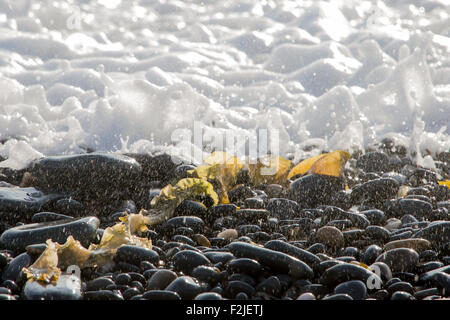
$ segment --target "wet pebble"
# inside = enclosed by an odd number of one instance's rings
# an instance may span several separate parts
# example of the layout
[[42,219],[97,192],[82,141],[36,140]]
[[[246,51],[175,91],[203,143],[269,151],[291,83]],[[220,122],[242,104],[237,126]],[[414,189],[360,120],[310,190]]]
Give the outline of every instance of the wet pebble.
[[194,299],[195,300],[223,300],[223,298],[219,293],[213,292],[205,292],[197,295]]
[[384,249],[386,251],[397,248],[408,248],[413,249],[418,252],[420,252],[431,248],[431,245],[429,241],[424,239],[414,238],[412,239],[407,239],[392,241],[388,243],[385,244]]
[[115,261],[127,262],[139,266],[142,261],[147,261],[151,263],[157,264],[160,258],[158,253],[150,249],[145,248],[137,246],[129,245],[122,245],[117,249],[115,257]]
[[252,286],[245,282],[241,281],[229,281],[227,285],[224,290],[225,296],[232,299],[237,297],[235,296],[240,293],[244,293],[249,297],[253,296],[255,292],[255,290]]
[[327,246],[332,247],[342,247],[344,244],[344,237],[341,231],[335,227],[329,226],[325,226],[319,229],[318,229],[316,233],[315,234],[315,241],[318,242],[322,243]]
[[338,264],[327,269],[323,274],[320,282],[328,286],[335,286],[343,282],[351,280],[360,280],[365,283],[366,283],[369,277],[371,277],[382,283],[382,280],[375,274],[369,270],[364,268],[363,267],[348,263],[341,263],[343,264]]
[[170,270],[165,269],[162,269],[158,270],[152,275],[148,281],[147,286],[147,290],[160,290],[164,289],[173,281],[177,278],[177,277],[176,273]]
[[415,250],[407,248],[398,248],[392,249],[387,251],[379,256],[376,260],[378,262],[383,262],[387,264],[393,272],[398,272],[409,271],[414,270],[419,261],[419,255]]
[[[175,292],[184,300],[191,300],[195,298],[199,294],[203,292],[207,291],[207,289],[196,281],[196,280],[189,276],[181,276],[176,279],[169,284],[165,290]],[[146,293],[144,293],[144,299],[145,297]]]
[[211,264],[210,260],[204,255],[202,253],[190,250],[184,250],[175,254],[172,258],[173,265],[175,270],[181,271],[185,274],[191,274],[194,268],[198,266],[205,265],[207,266]]
[[261,266],[259,262],[253,259],[245,258],[236,258],[238,259],[234,259],[228,263],[228,270],[232,273],[242,273],[247,274],[253,276],[258,274],[261,270]]
[[365,172],[371,172],[388,171],[389,169],[390,160],[388,156],[384,153],[376,151],[372,151],[374,152],[369,152],[359,157],[356,163],[356,168],[360,168]]
[[366,284],[359,280],[352,280],[339,284],[334,290],[334,294],[346,294],[350,295],[353,299],[354,300],[362,300],[366,298],[367,292],[367,288]]
[[11,260],[2,273],[2,278],[1,276],[2,281],[9,280],[17,281],[18,277],[22,270],[22,268],[29,267],[33,261],[31,256],[27,253],[22,253]]

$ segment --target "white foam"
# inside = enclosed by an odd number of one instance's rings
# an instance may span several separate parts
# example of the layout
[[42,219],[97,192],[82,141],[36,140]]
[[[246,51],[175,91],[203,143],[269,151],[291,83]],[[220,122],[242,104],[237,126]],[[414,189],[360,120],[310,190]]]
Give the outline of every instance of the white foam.
[[419,10],[400,2],[377,0],[377,7],[370,1],[294,1],[276,0],[261,2],[244,0],[190,1],[165,0],[132,2],[119,0],[94,2],[78,0],[69,3],[58,1],[0,1],[0,141],[0,156],[7,158],[0,165],[21,169],[36,157],[81,152],[87,148],[101,151],[178,154],[179,159],[200,163],[200,157],[213,149],[213,142],[205,138],[202,145],[173,141],[172,133],[179,129],[193,130],[194,123],[201,124],[206,138],[231,132],[247,135],[258,129],[280,132],[280,152],[297,160],[324,150],[343,149],[351,151],[364,148],[387,137],[417,153],[414,160],[425,168],[437,169],[430,156],[450,148],[450,59],[450,38],[446,8],[439,0],[424,1],[422,5],[433,9]]

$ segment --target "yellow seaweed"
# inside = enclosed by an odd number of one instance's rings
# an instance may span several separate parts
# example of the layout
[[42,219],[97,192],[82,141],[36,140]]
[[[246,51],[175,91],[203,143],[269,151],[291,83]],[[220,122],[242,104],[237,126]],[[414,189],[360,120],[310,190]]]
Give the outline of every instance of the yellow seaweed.
[[292,178],[293,176],[307,174],[305,173],[310,173],[322,175],[326,175],[338,177],[342,175],[343,170],[346,163],[350,157],[349,153],[345,151],[338,150],[332,152],[315,156],[311,158],[306,159],[302,161],[293,168],[291,170],[288,175],[288,179]]
[[256,164],[248,163],[250,181],[255,185],[264,184],[285,184],[287,180],[288,174],[291,167],[292,163],[291,161],[279,156],[270,156],[265,162],[269,164],[268,166],[258,159]]
[[439,186],[440,185],[443,185],[450,189],[450,180],[446,179],[448,180],[438,181]]

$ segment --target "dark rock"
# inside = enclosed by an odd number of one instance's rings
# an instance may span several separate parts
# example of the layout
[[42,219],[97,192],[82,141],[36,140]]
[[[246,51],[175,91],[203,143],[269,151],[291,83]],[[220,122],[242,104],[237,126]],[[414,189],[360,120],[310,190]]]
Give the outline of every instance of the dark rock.
[[361,261],[367,265],[370,265],[375,262],[376,258],[381,254],[382,250],[382,248],[374,244],[372,245],[370,245],[365,251],[363,257]]
[[188,237],[181,235],[176,235],[172,237],[172,240],[176,242],[184,243],[195,247],[196,243]]
[[145,300],[172,300],[176,301],[181,300],[181,299],[180,295],[176,292],[165,290],[152,290],[144,293],[142,296]]
[[226,263],[231,260],[235,257],[232,253],[228,252],[213,251],[209,251],[204,253],[204,254],[213,264],[220,263],[218,262]]
[[438,288],[434,287],[435,288],[430,288],[418,291],[414,293],[414,297],[421,300],[425,298],[426,297],[436,295],[440,295],[440,291]]
[[108,290],[100,290],[96,291],[90,291],[85,293],[84,295],[84,299],[88,300],[103,301],[110,301],[125,300],[120,292],[121,291],[116,290],[112,291]]
[[444,289],[446,294],[448,294],[449,291],[450,293],[450,276],[448,273],[442,272],[437,272],[432,276],[432,280],[435,286],[440,288]]
[[245,282],[241,281],[229,281],[227,285],[224,290],[225,296],[232,299],[235,298],[238,293],[242,292],[246,294],[250,297],[254,295],[255,291],[255,289],[251,286]]
[[402,291],[410,293],[412,295],[413,295],[415,290],[414,289],[412,285],[410,283],[402,281],[400,281],[395,283],[394,283],[387,287],[387,290],[392,294],[397,291]]
[[414,300],[414,298],[410,293],[402,291],[397,291],[393,293],[391,297],[391,300]]
[[205,265],[207,266],[211,264],[210,260],[206,256],[201,253],[195,251],[189,250],[184,250],[175,254],[172,258],[174,269],[178,271],[182,271],[185,274],[191,274],[194,268],[198,266]]
[[301,212],[301,208],[299,204],[295,201],[282,198],[271,198],[267,206],[267,209],[270,213],[270,217],[275,217],[279,219],[291,219],[298,216]]
[[353,300],[353,299],[350,295],[341,293],[340,294],[336,294],[330,295],[326,297],[325,297],[321,300],[338,300],[340,301]]
[[86,217],[84,218],[69,220],[62,220],[50,222],[25,225],[20,226],[9,229],[2,234],[0,238],[0,241],[3,246],[8,249],[18,251],[18,252],[25,251],[25,247],[32,244],[43,243],[48,239],[62,244],[66,242],[68,236],[72,235],[75,239],[80,241],[83,246],[88,247],[91,241],[95,240],[96,232],[100,222],[98,218],[94,217]]
[[316,243],[312,245],[306,250],[308,251],[312,253],[312,254],[323,253],[325,252],[325,245],[321,243]]
[[446,265],[446,266],[441,267],[427,272],[420,275],[418,281],[419,284],[430,284],[433,280],[433,276],[434,278],[435,274],[442,272],[449,274],[450,272],[450,265]]
[[4,280],[1,285],[6,288],[10,290],[12,293],[13,294],[19,294],[20,292],[20,288],[16,283],[15,281],[11,280]]
[[220,205],[209,207],[207,210],[207,220],[211,222],[218,218],[220,218],[228,216],[234,216],[236,212],[237,208],[237,206],[233,204],[218,204]]
[[[196,280],[191,277],[187,276],[181,276],[176,279],[167,286],[165,290],[170,291],[177,292],[182,299],[192,300],[199,294],[203,292],[207,291],[207,289],[196,281]],[[145,298],[145,293],[144,296]]]
[[139,176],[142,172],[142,167],[134,159],[123,155],[113,154],[92,153],[84,154],[46,157],[34,161],[29,169],[35,181],[35,186],[42,190],[55,190],[61,192],[75,193],[79,199],[104,198],[109,198],[113,199],[122,198],[128,199],[132,197]]
[[321,260],[314,254],[306,250],[304,250],[286,242],[278,240],[272,240],[265,243],[264,247],[268,249],[281,252],[289,255],[296,258],[310,266],[313,270],[317,268]]
[[376,262],[370,265],[370,269],[374,271],[380,277],[382,281],[389,281],[391,280],[393,276],[391,270],[388,265],[383,262]]
[[86,208],[82,203],[71,198],[62,198],[64,199],[60,199],[53,205],[53,209],[58,212],[72,216],[76,217],[83,216],[86,211]]
[[194,300],[223,300],[222,296],[218,293],[214,292],[203,292],[205,293],[201,293],[194,298]]
[[377,203],[383,203],[385,200],[395,196],[398,191],[400,185],[395,179],[391,178],[379,178],[366,182],[361,185],[354,187],[351,193],[351,199],[352,203],[360,203],[366,201]]
[[278,297],[281,293],[281,284],[279,278],[274,276],[272,276],[268,278],[259,283],[257,287],[256,286],[256,291],[261,291],[274,296]]
[[363,300],[366,298],[367,292],[366,284],[359,280],[352,280],[339,284],[334,290],[334,294],[347,294],[353,298],[353,300]]
[[162,269],[160,269],[153,274],[149,280],[147,286],[147,290],[162,290],[166,288],[169,284],[177,278],[177,277],[176,273],[170,270]]
[[237,218],[250,223],[255,223],[259,220],[265,220],[269,217],[270,213],[268,210],[264,209],[241,209],[236,212],[235,215]]
[[269,267],[275,271],[279,271],[283,273],[288,273],[295,278],[313,278],[313,271],[308,265],[298,259],[283,253],[249,244],[242,242],[234,242],[229,245],[230,251],[237,257],[243,257],[257,260],[261,264]]
[[121,285],[126,285],[130,284],[131,280],[131,276],[129,274],[125,273],[121,273],[116,276],[114,280],[116,284]]
[[320,280],[321,283],[330,287],[333,287],[341,283],[352,280],[360,280],[365,284],[369,278],[374,279],[377,283],[382,283],[382,280],[374,273],[360,266],[348,263],[341,263],[343,264],[338,264],[327,269],[323,274]]
[[246,274],[234,273],[228,279],[228,281],[241,281],[246,283],[253,287],[256,285],[256,282],[254,278],[253,277]]
[[355,227],[360,228],[365,228],[370,225],[369,220],[362,214],[354,213],[345,211],[337,207],[329,206],[325,208],[323,214],[322,223],[325,223],[329,221],[343,219],[347,219],[351,221]]
[[73,217],[65,215],[55,213],[51,212],[39,212],[41,213],[37,213],[32,216],[31,221],[33,223],[38,223],[55,221],[67,219],[73,219]]
[[361,211],[360,214],[363,214],[369,221],[371,225],[382,225],[385,221],[385,215],[383,211],[376,209],[370,209],[372,210]]
[[380,226],[376,226],[370,225],[372,226],[368,226],[365,230],[365,234],[370,237],[370,238],[375,240],[379,240],[383,242],[389,240],[390,236],[390,232],[386,229]]
[[387,264],[393,272],[397,272],[410,271],[415,268],[419,261],[419,255],[415,250],[406,248],[398,248],[392,249],[387,251],[381,255],[375,260],[378,262],[383,262]]
[[2,281],[9,280],[17,281],[18,278],[23,268],[29,267],[32,263],[32,257],[27,253],[22,253],[10,261],[9,263],[3,271],[2,276]]
[[402,225],[404,225],[410,223],[417,223],[418,221],[413,215],[409,214],[405,214],[401,217],[400,221],[401,219]]
[[388,171],[389,169],[390,160],[388,156],[381,152],[373,151],[375,152],[369,152],[359,157],[356,163],[356,167],[361,169],[366,172],[371,172]]
[[352,221],[351,221],[347,219],[341,219],[339,220],[334,220],[330,221],[325,225],[330,226],[332,226],[337,228],[340,230],[351,228],[353,225]]
[[130,263],[139,266],[142,261],[148,261],[151,263],[158,263],[160,258],[157,252],[153,251],[153,250],[137,246],[131,245],[122,245],[116,250],[115,260]]
[[194,216],[177,216],[179,217],[174,217],[166,221],[162,226],[163,230],[164,230],[169,233],[173,233],[177,228],[182,227],[186,227],[191,228],[194,232],[198,233],[202,233],[205,225],[202,219],[198,217]]
[[30,219],[33,214],[40,211],[43,211],[52,201],[61,197],[61,195],[55,194],[46,194],[32,187],[26,188],[18,188],[0,187],[0,217],[2,221],[22,221]]
[[174,217],[179,216],[196,216],[202,218],[206,217],[207,211],[206,207],[203,203],[195,201],[187,200],[185,200],[179,204],[175,209],[174,213]]
[[324,204],[329,203],[336,192],[344,189],[344,183],[340,178],[329,176],[310,174],[295,180],[291,184],[289,188],[289,198],[304,207],[313,208],[320,204]]
[[421,252],[420,253],[419,255],[420,261],[424,262],[433,261],[438,259],[438,255],[436,251],[432,250],[425,250]]
[[241,201],[243,201],[247,198],[254,197],[258,195],[249,187],[244,185],[241,185],[228,192],[228,197],[230,201],[230,202],[235,203]]
[[450,241],[450,221],[437,221],[433,222],[423,229],[417,232],[413,236],[413,238],[422,238],[427,240],[431,242],[434,247],[439,247],[440,244]]
[[125,300],[129,300],[133,297],[141,294],[141,292],[136,288],[133,287],[126,290],[122,293],[122,295]]
[[242,273],[247,274],[253,276],[257,275],[261,270],[261,266],[260,263],[253,259],[245,258],[237,258],[239,259],[234,259],[229,262],[228,262],[227,266],[230,273]]
[[261,227],[257,225],[240,225],[238,229],[238,234],[241,235],[245,235],[249,233],[253,233],[261,231]]
[[115,285],[115,283],[112,279],[105,277],[100,277],[98,278],[97,278],[88,282],[87,284],[86,291],[97,291],[107,289],[105,288],[109,285]]
[[399,202],[400,208],[403,214],[411,214],[415,216],[416,217],[425,217],[431,213],[432,209],[432,205],[429,203],[421,200],[413,199],[408,199],[404,198],[406,199],[400,199]]
[[175,168],[173,173],[175,177],[176,180],[178,181],[182,179],[190,177],[189,176],[188,170],[195,170],[196,167],[192,165],[182,164],[180,165],[179,165]]
[[244,201],[245,206],[250,209],[263,209],[265,208],[265,204],[263,199],[259,197],[253,197],[249,198],[246,198]]
[[222,277],[222,276],[219,269],[214,267],[205,266],[201,265],[202,266],[197,266],[192,272],[192,276],[198,280],[212,284],[214,284],[220,281]]

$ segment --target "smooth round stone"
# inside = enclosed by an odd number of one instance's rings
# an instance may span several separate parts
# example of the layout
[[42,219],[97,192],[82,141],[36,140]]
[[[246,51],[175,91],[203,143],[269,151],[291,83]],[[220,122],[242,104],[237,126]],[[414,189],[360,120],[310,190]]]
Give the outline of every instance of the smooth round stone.
[[2,274],[2,278],[1,276],[2,281],[9,280],[17,281],[19,275],[24,267],[28,267],[31,265],[32,261],[32,257],[27,253],[22,253],[10,261],[9,263],[3,271]]
[[384,228],[390,231],[392,231],[398,229],[402,224],[401,220],[400,220],[396,218],[391,218],[386,221],[386,225],[384,225]]
[[261,270],[261,266],[260,263],[253,259],[245,258],[237,258],[239,259],[234,259],[228,263],[228,270],[232,273],[241,273],[248,274],[253,276],[258,274]]
[[[199,294],[206,291],[204,287],[197,282],[196,280],[191,277],[187,276],[181,276],[173,281],[167,286],[165,290],[170,291],[176,292],[184,300],[191,300],[195,298]],[[145,298],[145,293],[144,296]]]
[[387,251],[379,256],[376,260],[378,262],[383,262],[387,264],[393,272],[402,272],[406,271],[406,272],[414,270],[419,261],[419,255],[415,250],[407,248],[398,248],[392,249]]
[[238,234],[241,235],[245,235],[249,233],[254,233],[260,231],[262,231],[260,226],[256,225],[249,224],[251,225],[242,225],[238,227]]
[[402,291],[410,293],[412,295],[413,295],[415,290],[414,290],[413,286],[409,283],[407,282],[402,281],[394,283],[387,287],[387,289],[391,294],[397,291]]
[[432,250],[425,250],[419,253],[420,262],[421,261],[425,262],[437,260],[438,258],[438,254],[436,251]]
[[341,230],[343,230],[349,228],[353,226],[353,224],[350,220],[346,219],[342,219],[340,220],[334,220],[330,221],[325,225],[329,226],[333,226]]
[[202,253],[191,250],[184,250],[175,254],[172,258],[173,265],[175,270],[181,271],[185,274],[191,274],[194,269],[198,266],[204,265],[209,266],[211,263],[209,259],[204,255]]
[[353,300],[353,299],[350,295],[341,293],[340,294],[336,294],[330,295],[326,297],[325,297],[321,300],[337,300],[341,301],[348,300]]
[[51,212],[42,212],[34,214],[31,220],[32,223],[38,223],[55,221],[67,219],[73,219],[73,217],[65,215],[55,213]]
[[169,284],[177,278],[177,277],[176,273],[170,270],[164,269],[159,269],[152,275],[148,281],[147,288],[147,290],[162,290],[166,288]]
[[362,184],[358,186],[354,187],[351,193],[351,199],[352,203],[357,203],[366,200],[381,203],[390,198],[396,195],[397,192],[400,185],[395,179],[388,177],[384,178],[380,178],[369,181]]
[[181,300],[181,299],[180,295],[176,292],[165,290],[150,290],[142,294],[142,298],[146,300],[172,300],[177,301]]
[[229,275],[228,281],[242,281],[247,283],[251,286],[255,286],[256,284],[256,282],[254,278],[253,277],[246,274],[243,274],[235,273],[230,276]]
[[358,228],[366,228],[370,223],[368,219],[362,214],[349,212],[345,211],[338,207],[333,206],[329,206],[324,209],[322,220],[323,224],[328,221],[343,219],[347,219],[351,221],[354,226]]
[[334,290],[334,294],[346,294],[350,295],[353,299],[354,300],[364,300],[366,297],[367,293],[367,289],[366,284],[359,280],[352,280],[339,284]]
[[62,198],[64,199],[60,199],[53,205],[53,209],[58,212],[72,216],[82,216],[86,209],[84,205],[78,201],[75,200],[70,198]]
[[374,152],[369,152],[359,157],[356,162],[356,167],[361,169],[365,172],[370,172],[389,171],[389,162],[390,160],[388,156],[384,153],[376,151],[372,151]]
[[269,198],[277,198],[277,197],[281,196],[282,192],[283,192],[283,188],[281,185],[277,184],[268,184],[270,185],[266,185],[265,189],[264,189]]
[[308,265],[298,259],[283,253],[242,242],[234,242],[229,245],[230,251],[238,258],[243,257],[257,260],[261,264],[269,267],[275,271],[279,271],[282,273],[289,273],[294,278],[313,278],[313,271]]
[[361,211],[360,214],[363,214],[369,221],[371,225],[380,225],[384,223],[385,219],[385,215],[383,211],[376,209],[373,209],[369,210]]
[[141,294],[140,290],[137,289],[137,288],[131,287],[133,288],[128,288],[127,290],[123,291],[122,295],[125,300],[129,300],[133,297]]
[[202,217],[202,218],[206,216],[207,212],[206,206],[202,203],[195,201],[188,200],[184,200],[176,207],[174,212],[174,216],[193,216]]
[[404,214],[406,215],[403,215],[401,219],[400,219],[402,223],[402,225],[404,225],[410,223],[415,223],[419,222],[413,215],[409,214]]
[[197,266],[192,272],[192,276],[198,280],[201,281],[209,283],[216,283],[220,281],[222,277],[222,276],[219,269],[214,267],[202,266]]
[[307,264],[313,269],[317,268],[321,261],[316,255],[303,249],[297,247],[293,245],[280,240],[272,240],[265,243],[264,247],[268,249],[281,252],[289,255],[294,257]]
[[252,209],[263,209],[265,208],[265,204],[263,199],[258,197],[252,197],[244,200],[244,203],[247,208]]
[[437,272],[432,276],[432,280],[434,284],[434,285],[445,290],[445,291],[447,295],[449,291],[450,293],[450,276],[448,273],[442,272]]
[[126,273],[121,273],[116,276],[114,280],[116,284],[121,285],[129,285],[132,280],[130,275]]
[[422,238],[430,241],[433,246],[437,247],[441,244],[450,241],[450,221],[437,221],[433,222],[426,227],[414,234],[412,238]]
[[228,192],[228,197],[230,201],[230,202],[235,203],[240,201],[244,201],[247,198],[253,197],[257,196],[256,192],[255,192],[248,186],[242,185],[233,189]]
[[194,300],[223,300],[222,296],[218,293],[214,292],[203,292],[205,293],[201,293],[194,298]]
[[301,206],[296,202],[292,200],[281,198],[271,198],[266,208],[270,213],[270,217],[275,217],[279,219],[291,219],[299,215],[301,211]]
[[390,239],[389,237],[390,242],[401,240],[409,239],[412,236],[413,232],[409,230],[407,231],[406,231],[394,234],[391,234]]
[[260,220],[265,220],[269,217],[270,213],[268,210],[264,209],[239,209],[241,210],[237,210],[235,214],[236,218],[246,221],[250,223],[255,223],[259,221]]
[[[342,180],[336,177],[312,174],[310,174],[303,177],[299,178],[292,182],[289,188],[289,198],[308,208],[313,208],[320,204],[325,204],[330,202],[334,194],[340,190],[344,190],[344,184]],[[317,190],[321,190],[321,192],[317,192]]]
[[88,300],[101,301],[117,301],[124,300],[124,299],[120,291],[118,290],[110,291],[112,290],[100,290],[96,291],[90,291],[85,293],[84,295],[84,299]]
[[367,265],[368,265],[372,264],[381,253],[382,252],[382,248],[374,244],[372,245],[370,245],[365,251],[361,261]]
[[113,198],[117,195],[130,197],[141,172],[142,172],[142,167],[137,161],[124,155],[114,154],[90,153],[86,154],[56,156],[52,156],[39,159],[34,161],[30,167],[30,171],[35,181],[35,186],[42,190],[56,190],[62,192],[75,192],[81,196],[89,198],[96,197],[103,197],[107,196]]
[[198,233],[202,233],[204,228],[204,223],[202,219],[198,217],[194,216],[177,216],[179,217],[174,217],[170,219],[163,223],[162,228],[168,232],[172,232],[178,228],[181,227],[186,227],[191,228],[194,232]]
[[59,194],[46,194],[33,187],[25,188],[14,187],[14,188],[0,186],[0,217],[2,221],[11,219],[15,222],[18,217],[25,219],[29,219],[33,213],[42,211],[52,201],[61,197]]
[[217,234],[217,238],[222,238],[230,241],[234,240],[238,238],[238,231],[235,229],[226,229]]
[[365,234],[371,238],[371,239],[383,241],[383,242],[387,241],[390,237],[390,232],[386,229],[380,226],[376,226],[370,225],[372,226],[368,226],[365,230]]
[[191,238],[199,245],[205,247],[211,247],[211,244],[208,238],[205,236],[201,234],[193,234]]
[[229,216],[233,216],[235,215],[237,210],[237,206],[234,204],[221,204],[207,208],[207,217],[208,221],[213,221],[218,218]]
[[187,244],[191,246],[195,246],[197,244],[188,237],[181,235],[176,235],[172,237],[172,241],[183,243]]
[[272,276],[268,278],[259,283],[257,287],[255,288],[257,292],[258,291],[264,292],[271,295],[275,296],[279,296],[281,294],[282,286],[281,288],[281,283],[278,277]]
[[255,291],[255,290],[252,286],[245,282],[241,281],[229,281],[227,285],[224,290],[225,296],[231,298],[231,299],[235,298],[237,294],[242,292],[246,294],[250,297],[254,295]]
[[419,252],[430,249],[431,245],[429,241],[424,239],[421,239],[415,238],[413,239],[408,239],[392,241],[386,244],[385,243],[384,250],[387,250],[386,251],[397,248],[409,248]]
[[25,251],[26,246],[33,244],[44,243],[49,239],[62,244],[66,242],[68,236],[72,235],[75,239],[80,241],[83,246],[88,247],[91,242],[96,238],[96,231],[100,223],[99,219],[95,217],[86,217],[84,218],[69,220],[62,220],[58,221],[23,225],[6,230],[1,236],[0,239],[1,244],[7,249],[20,252]]
[[315,241],[318,242],[322,243],[327,246],[332,247],[342,247],[344,244],[344,237],[341,231],[335,227],[329,226],[324,226],[317,230],[315,234]]
[[191,170],[195,170],[196,167],[192,165],[185,164],[181,164],[175,168],[174,173],[175,177],[177,180],[178,181],[184,178],[188,178],[189,176],[188,171]]
[[364,283],[367,283],[367,281],[371,276],[377,283],[382,283],[382,280],[374,273],[367,269],[360,266],[348,263],[341,263],[343,264],[338,264],[327,269],[323,274],[320,280],[321,283],[330,287],[333,287],[341,283],[352,280],[360,280]]
[[87,282],[86,291],[97,291],[101,290],[106,289],[107,286],[111,285],[115,285],[115,282],[111,279],[107,277],[100,277]]
[[416,217],[425,217],[430,214],[433,208],[431,204],[428,202],[420,200],[414,199],[408,199],[404,198],[406,199],[400,199],[399,202],[400,208],[402,212],[406,214],[406,213],[411,214]]
[[309,292],[305,292],[307,293],[304,293],[298,296],[296,300],[308,300],[306,301],[316,300],[316,299],[315,295]]
[[0,253],[0,270],[4,268],[8,263],[8,259],[6,255],[2,253]]
[[26,300],[80,300],[82,296],[81,285],[80,279],[71,275],[61,274],[58,279],[57,284],[48,284],[44,285],[36,281],[27,281],[24,287],[23,291],[23,295]]
[[115,260],[125,262],[139,266],[142,261],[148,261],[154,264],[158,263],[160,258],[158,253],[150,249],[132,245],[122,245],[116,250]]
[[324,244],[322,243],[316,243],[312,245],[306,250],[313,254],[324,253],[326,249]]
[[0,294],[12,295],[12,293],[10,289],[5,287],[0,287]]
[[414,298],[410,293],[402,291],[397,291],[393,293],[391,297],[391,300],[414,300]]
[[213,264],[220,263],[224,263],[224,264],[231,260],[235,258],[235,257],[232,253],[228,252],[214,251],[209,251],[204,253],[204,254]]
[[13,296],[8,294],[0,294],[0,300],[15,300],[17,299]]
[[414,297],[421,300],[429,296],[438,295],[440,295],[440,291],[438,288],[434,287],[435,288],[430,288],[418,291],[414,293]]

